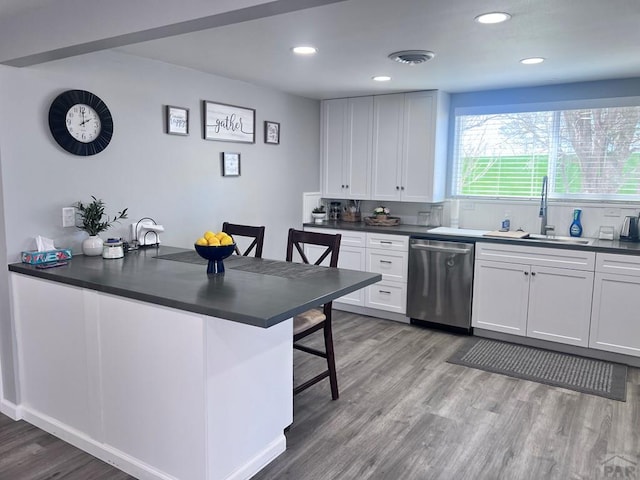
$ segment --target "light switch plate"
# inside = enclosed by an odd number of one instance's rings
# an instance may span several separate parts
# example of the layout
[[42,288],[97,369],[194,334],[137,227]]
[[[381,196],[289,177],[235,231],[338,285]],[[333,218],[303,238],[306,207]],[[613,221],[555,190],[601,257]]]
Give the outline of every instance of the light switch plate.
[[76,214],[75,207],[62,207],[62,227],[75,227],[75,220]]

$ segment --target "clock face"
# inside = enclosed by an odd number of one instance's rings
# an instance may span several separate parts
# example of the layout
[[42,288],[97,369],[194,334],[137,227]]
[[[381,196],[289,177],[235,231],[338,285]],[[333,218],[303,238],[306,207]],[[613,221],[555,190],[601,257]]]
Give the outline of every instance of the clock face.
[[69,90],[62,93],[55,98],[49,110],[49,125],[52,136],[61,147],[74,155],[88,156],[98,154],[108,146],[113,134],[113,119],[107,106],[100,98],[90,92],[82,90]]
[[76,104],[67,111],[66,118],[66,127],[70,135],[78,141],[84,143],[89,143],[95,140],[98,136],[101,130],[101,124],[99,116],[95,109],[88,105],[84,104]]

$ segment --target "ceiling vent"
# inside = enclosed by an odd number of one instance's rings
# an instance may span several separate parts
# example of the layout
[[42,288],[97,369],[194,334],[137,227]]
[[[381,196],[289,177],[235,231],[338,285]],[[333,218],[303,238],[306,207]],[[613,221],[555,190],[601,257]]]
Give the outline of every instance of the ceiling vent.
[[390,54],[389,58],[395,61],[403,64],[414,65],[420,64],[432,59],[435,55],[435,53],[430,51],[422,50],[407,50],[405,51],[400,51]]

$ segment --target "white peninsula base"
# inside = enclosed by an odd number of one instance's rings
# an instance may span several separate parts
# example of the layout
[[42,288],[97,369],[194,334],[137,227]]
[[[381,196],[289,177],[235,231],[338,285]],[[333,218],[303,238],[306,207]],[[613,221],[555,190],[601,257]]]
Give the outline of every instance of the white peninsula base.
[[223,480],[248,479],[286,449],[283,430],[292,423],[292,323],[290,319],[269,328],[261,328],[183,311],[18,274],[11,273],[13,304],[19,361],[20,402],[17,411],[23,419],[140,479]]

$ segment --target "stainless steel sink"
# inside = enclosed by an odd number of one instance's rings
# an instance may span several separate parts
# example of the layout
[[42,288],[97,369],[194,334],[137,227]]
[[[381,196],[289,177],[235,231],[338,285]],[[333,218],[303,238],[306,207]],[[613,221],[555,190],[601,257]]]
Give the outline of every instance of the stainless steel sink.
[[590,245],[593,243],[593,239],[589,239],[572,237],[559,236],[536,234],[530,234],[527,239],[531,240],[542,241],[540,242],[560,243],[578,245]]

